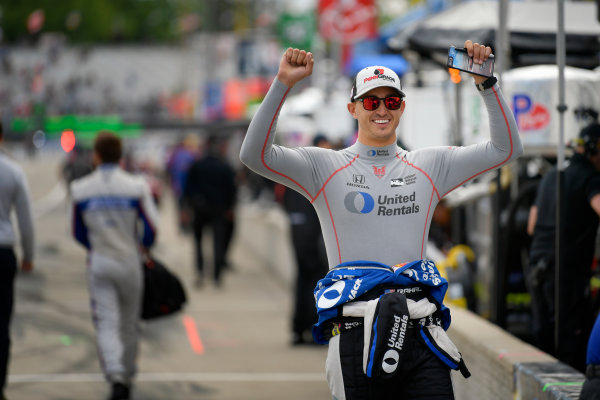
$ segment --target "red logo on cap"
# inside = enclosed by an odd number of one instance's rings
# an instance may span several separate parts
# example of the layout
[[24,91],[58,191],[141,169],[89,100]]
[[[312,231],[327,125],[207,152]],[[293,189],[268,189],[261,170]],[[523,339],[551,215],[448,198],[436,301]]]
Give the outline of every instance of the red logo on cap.
[[395,83],[396,81],[393,77],[386,75],[385,76],[385,72],[383,68],[378,68],[373,71],[374,75],[364,78],[363,83],[376,79],[382,79],[390,81]]

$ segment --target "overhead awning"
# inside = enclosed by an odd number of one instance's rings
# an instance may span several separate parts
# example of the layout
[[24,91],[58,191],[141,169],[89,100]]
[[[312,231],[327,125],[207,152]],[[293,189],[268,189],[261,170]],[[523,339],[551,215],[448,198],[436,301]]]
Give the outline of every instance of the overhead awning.
[[[401,31],[388,40],[388,47],[399,52],[410,49],[442,65],[446,65],[448,46],[460,46],[468,39],[493,46],[499,22],[498,11],[499,6],[497,1],[475,1],[462,3],[447,10],[436,14]],[[554,63],[556,59],[556,34],[557,6],[552,2],[510,2],[508,8],[507,29],[509,36],[509,47],[512,67],[540,64]],[[567,59],[567,65],[589,69],[597,67],[600,63],[600,23],[596,20],[597,12],[595,2],[565,2],[565,24]]]

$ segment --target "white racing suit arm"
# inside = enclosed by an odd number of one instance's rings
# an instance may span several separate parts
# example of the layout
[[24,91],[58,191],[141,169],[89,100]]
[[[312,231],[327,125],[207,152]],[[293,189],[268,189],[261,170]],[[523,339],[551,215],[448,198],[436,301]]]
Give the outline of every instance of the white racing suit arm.
[[490,139],[484,142],[465,146],[446,147],[442,146],[419,149],[413,152],[413,161],[430,172],[441,199],[456,188],[477,177],[507,164],[521,155],[523,151],[517,125],[512,112],[503,97],[500,88],[496,85],[481,93],[489,117]]
[[240,160],[249,168],[260,175],[298,191],[306,197],[312,199],[314,192],[314,176],[309,153],[306,148],[288,148],[274,144],[277,122],[280,110],[290,90],[286,85],[275,79],[271,87],[249,126],[240,151]]

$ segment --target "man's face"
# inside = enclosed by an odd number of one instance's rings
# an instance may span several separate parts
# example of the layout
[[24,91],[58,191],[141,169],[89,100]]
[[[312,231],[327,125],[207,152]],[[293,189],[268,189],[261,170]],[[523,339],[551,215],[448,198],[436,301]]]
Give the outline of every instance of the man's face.
[[[372,111],[365,110],[363,105],[359,100],[348,104],[348,109],[351,114],[358,122],[358,140],[362,143],[369,146],[385,146],[396,142],[396,130],[405,107],[405,102],[403,101],[401,107],[397,110],[388,110],[383,101],[380,101],[378,108]],[[382,99],[390,95],[394,96],[399,95],[397,91],[389,87],[377,87],[360,97],[375,96]]]

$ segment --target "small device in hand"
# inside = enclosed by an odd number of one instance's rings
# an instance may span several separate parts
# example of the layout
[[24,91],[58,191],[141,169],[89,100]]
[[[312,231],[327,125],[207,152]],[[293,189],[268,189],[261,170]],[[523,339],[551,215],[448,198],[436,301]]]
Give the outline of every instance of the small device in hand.
[[463,48],[457,48],[450,45],[448,53],[447,67],[456,69],[481,76],[490,77],[493,75],[494,63],[494,55],[490,54],[487,60],[482,64],[475,64],[473,61],[473,57],[469,57],[467,50]]

